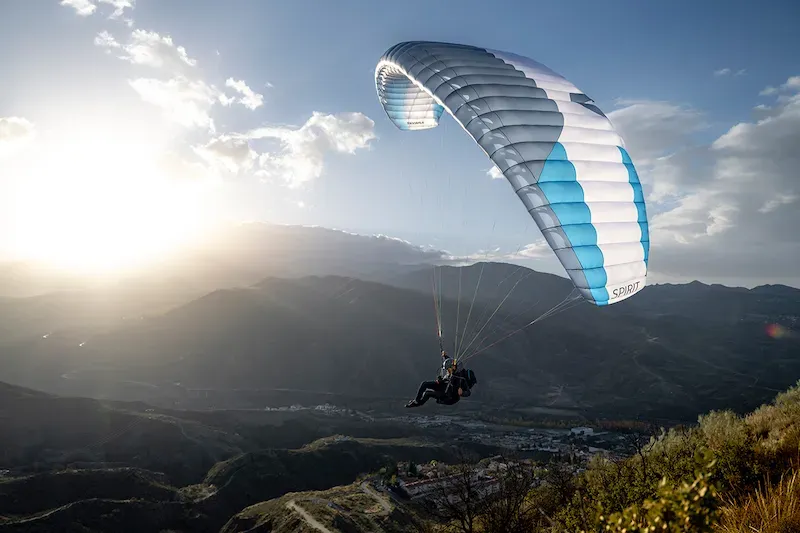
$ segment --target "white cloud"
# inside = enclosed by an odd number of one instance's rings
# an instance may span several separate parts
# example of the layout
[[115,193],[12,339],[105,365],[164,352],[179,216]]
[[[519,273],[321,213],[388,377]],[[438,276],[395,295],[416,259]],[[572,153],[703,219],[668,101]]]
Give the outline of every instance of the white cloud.
[[267,127],[256,129],[242,136],[251,139],[277,139],[282,147],[277,153],[263,153],[259,158],[259,176],[280,181],[293,188],[301,186],[321,176],[323,171],[325,156],[329,153],[353,154],[358,150],[367,148],[370,142],[376,138],[374,131],[374,121],[360,113],[325,114],[315,111],[305,124],[299,128],[281,127]]
[[784,83],[778,87],[768,86],[759,93],[762,96],[773,96],[783,92],[796,92],[800,91],[800,76],[792,76]]
[[482,250],[465,255],[454,255],[449,252],[430,247],[424,248],[429,251],[437,251],[440,255],[439,262],[460,266],[472,264],[479,262],[502,262],[523,263],[540,271],[557,272],[563,277],[564,271],[551,247],[543,238],[534,242],[520,247],[513,251],[503,251],[498,247],[488,250]]
[[739,69],[735,71],[730,68],[724,68],[714,71],[714,76],[721,77],[730,75],[737,76],[741,76],[746,73],[746,69]]
[[640,100],[621,100],[619,104],[624,106],[609,113],[608,117],[621,134],[642,181],[649,202],[661,202],[679,194],[688,185],[696,184],[708,178],[707,167],[709,163],[706,148],[698,149],[694,136],[708,126],[704,113],[693,108],[667,102]]
[[17,117],[0,117],[0,156],[8,155],[18,150],[34,140],[36,133],[34,124],[25,118]]
[[69,7],[73,8],[78,15],[83,16],[87,16],[91,15],[96,11],[97,7],[91,0],[61,0],[60,5]]
[[[652,250],[650,266],[654,274],[673,279],[682,276],[730,281],[736,279],[746,286],[748,281],[791,280],[800,284],[796,266],[800,258],[800,209],[796,208],[800,195],[800,182],[796,178],[800,164],[800,78],[792,77],[769,94],[781,94],[774,105],[763,109],[759,119],[734,125],[711,144],[691,143],[661,157],[671,165],[649,168],[643,175],[642,180],[663,180],[669,184],[672,196],[659,203],[648,205],[650,219]],[[663,116],[649,128],[634,129],[636,136],[629,136],[621,126],[622,135],[641,147],[654,146],[673,136],[664,134],[665,125],[676,122]],[[648,121],[654,117],[641,107],[643,119]],[[634,111],[628,110],[631,125],[636,123]],[[644,160],[651,163],[645,149]],[[651,185],[656,191],[660,183]]]
[[152,104],[161,108],[165,116],[174,122],[186,127],[201,127],[213,132],[215,127],[209,113],[213,105],[218,99],[219,92],[214,88],[201,81],[189,80],[183,77],[177,77],[166,81],[149,78],[141,78],[129,81],[129,83],[145,102]]
[[673,153],[677,150],[692,144],[690,139],[692,134],[707,127],[707,122],[703,113],[693,108],[662,101],[636,100],[619,100],[617,105],[622,106],[607,115],[617,129],[623,132],[626,146],[632,157],[636,157],[641,160],[651,161],[655,158]]
[[256,93],[242,80],[236,80],[232,78],[228,78],[226,82],[226,86],[233,89],[242,96],[239,98],[231,98],[226,96],[224,100],[221,100],[224,105],[231,105],[234,101],[243,105],[249,109],[254,110],[263,105],[263,95]]
[[98,8],[98,4],[104,4],[113,7],[114,9],[109,18],[122,20],[130,26],[134,23],[131,19],[124,17],[126,8],[133,11],[135,0],[61,0],[60,5],[73,8],[78,15],[86,17],[94,14]]
[[495,165],[492,166],[492,167],[487,170],[487,174],[490,178],[495,179],[499,179],[504,178],[504,175],[500,169]]
[[783,205],[787,205],[796,202],[800,197],[796,194],[778,194],[772,199],[767,201],[758,211],[762,213],[768,213],[773,211]]
[[94,40],[94,45],[106,48],[110,54],[111,49],[116,49],[121,48],[120,43],[107,31],[103,31],[98,33]]
[[544,239],[526,245],[520,250],[511,255],[512,258],[542,259],[555,257],[552,248]]
[[134,6],[135,0],[97,0],[99,3],[104,4],[111,5],[114,9],[113,13],[110,16],[110,18],[117,19],[122,18],[125,13],[125,9],[129,9],[133,10]]
[[791,76],[781,87],[785,90],[793,91],[797,92],[800,91],[800,76]]
[[223,169],[228,172],[235,174],[251,169],[258,158],[258,154],[250,147],[247,139],[228,136],[220,136],[201,146],[194,147],[195,153],[216,169]]
[[167,35],[163,36],[155,32],[137,29],[133,31],[127,44],[121,46],[108,32],[101,32],[95,39],[95,44],[102,47],[111,48],[121,48],[123,52],[120,58],[135,64],[167,70],[174,73],[183,73],[197,64],[196,60],[189,57],[186,50],[183,46],[176,46],[171,37]]

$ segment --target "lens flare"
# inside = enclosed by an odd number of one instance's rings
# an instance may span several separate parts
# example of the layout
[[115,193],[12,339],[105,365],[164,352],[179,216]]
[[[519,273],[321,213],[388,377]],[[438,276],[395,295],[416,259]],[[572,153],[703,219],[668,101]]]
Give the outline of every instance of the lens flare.
[[766,326],[766,331],[767,335],[772,338],[776,339],[780,339],[789,337],[792,335],[792,331],[782,325],[773,323]]

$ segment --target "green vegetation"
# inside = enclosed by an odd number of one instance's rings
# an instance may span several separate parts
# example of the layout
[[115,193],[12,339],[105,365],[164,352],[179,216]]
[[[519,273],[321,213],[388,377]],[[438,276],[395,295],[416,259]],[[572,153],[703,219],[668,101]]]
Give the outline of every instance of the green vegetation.
[[662,430],[647,442],[638,442],[632,455],[619,461],[598,455],[577,475],[564,463],[551,463],[541,468],[521,462],[507,462],[505,468],[492,473],[496,488],[488,498],[481,494],[479,478],[485,471],[486,461],[474,462],[464,461],[447,469],[446,474],[453,480],[432,495],[423,506],[427,513],[426,532],[511,533],[530,531],[557,533],[674,533],[681,532],[714,533],[790,533],[800,530],[800,385],[796,385],[770,403],[743,417],[729,411],[712,412],[700,417],[696,426]]
[[[698,426],[674,428],[653,438],[633,456],[623,461],[610,461],[598,458],[575,480],[570,500],[553,514],[556,521],[568,530],[615,531],[613,523],[627,524],[627,531],[639,531],[630,527],[633,522],[640,528],[658,526],[644,531],[673,531],[675,521],[694,524],[692,531],[738,531],[743,523],[759,524],[756,531],[795,531],[791,528],[800,522],[800,501],[795,486],[800,456],[800,381],[795,387],[778,395],[772,404],[763,406],[751,414],[741,417],[729,411],[713,412],[700,417]],[[597,507],[590,513],[588,501]]]
[[[180,487],[166,474],[155,474],[142,468],[69,468],[0,480],[0,531],[156,531],[161,530],[210,532],[223,531],[310,531],[310,517],[333,532],[520,533],[643,533],[691,531],[702,533],[790,533],[800,530],[800,382],[771,402],[746,415],[718,410],[699,417],[697,425],[662,429],[647,440],[626,437],[633,447],[631,455],[621,460],[598,455],[576,474],[575,465],[555,462],[544,464],[529,461],[485,459],[498,451],[480,448],[473,455],[453,446],[410,439],[361,439],[339,435],[322,438],[296,450],[274,449],[242,453],[211,467],[202,483]],[[450,481],[420,500],[406,501],[385,488],[402,486],[402,479],[418,480],[445,475]],[[171,417],[153,414],[153,423],[173,424]],[[188,431],[201,431],[189,422],[182,425]],[[34,393],[31,401],[43,401]]]
[[[652,437],[648,443],[639,446],[629,458],[617,461],[597,456],[578,476],[565,475],[564,467],[551,465],[544,475],[544,483],[530,491],[527,498],[543,512],[537,526],[544,531],[564,531],[633,533],[686,531],[730,533],[759,531],[779,533],[800,531],[800,483],[797,472],[800,465],[800,381],[796,386],[776,397],[774,401],[745,416],[740,416],[730,411],[712,412],[699,418],[698,426],[676,427]],[[503,529],[483,529],[486,533]]]

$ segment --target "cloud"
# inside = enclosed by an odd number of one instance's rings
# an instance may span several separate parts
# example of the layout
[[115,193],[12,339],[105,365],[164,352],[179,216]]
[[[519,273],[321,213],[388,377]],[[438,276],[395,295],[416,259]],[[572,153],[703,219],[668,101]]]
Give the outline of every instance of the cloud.
[[254,110],[263,105],[263,95],[256,93],[242,80],[236,80],[232,78],[228,78],[226,81],[226,86],[233,89],[242,96],[239,98],[231,98],[227,97],[221,102],[225,105],[229,105],[234,102],[237,102],[243,105],[249,109]]
[[555,257],[552,249],[548,243],[543,239],[533,243],[527,244],[520,250],[510,255],[511,258],[530,259],[542,259]]
[[322,176],[326,154],[332,153],[354,154],[356,151],[367,148],[372,140],[376,138],[374,131],[374,121],[360,113],[349,113],[327,114],[314,112],[305,124],[299,128],[283,127],[267,127],[259,128],[242,136],[249,139],[277,139],[280,144],[280,150],[275,153],[268,152],[260,154],[258,175],[263,178],[282,182],[292,188],[299,187]]
[[149,78],[140,78],[128,81],[131,86],[144,101],[161,108],[167,118],[187,128],[199,127],[214,131],[214,123],[209,113],[212,107],[219,97],[219,91],[203,82],[198,80],[189,80],[183,77],[178,77],[165,81]]
[[106,31],[99,33],[93,42],[97,45],[109,49],[121,49],[123,53],[118,57],[133,64],[142,65],[165,70],[175,73],[185,73],[191,68],[196,66],[197,61],[189,57],[186,50],[183,46],[176,46],[171,37],[167,35],[163,36],[155,32],[138,29],[133,31],[127,44],[121,45]]
[[91,0],[61,0],[60,5],[69,7],[73,8],[78,15],[83,16],[87,16],[91,15],[96,11],[97,7]]
[[115,19],[119,19],[123,17],[126,9],[133,10],[134,6],[135,0],[96,0],[100,3],[110,5],[115,8],[113,12],[110,16],[110,18]]
[[258,158],[258,154],[251,148],[247,139],[231,137],[232,136],[220,136],[201,146],[194,147],[195,153],[216,169],[222,169],[233,174],[237,174],[251,169]]
[[150,78],[138,78],[129,82],[145,102],[160,106],[171,120],[188,127],[205,127],[213,132],[214,126],[209,112],[217,101],[226,107],[238,102],[253,111],[263,105],[263,95],[254,92],[243,80],[228,79],[225,85],[238,93],[238,97],[227,96],[222,91],[200,79],[196,70],[197,61],[189,56],[185,48],[176,44],[169,35],[162,35],[156,32],[137,29],[132,32],[127,43],[122,45],[109,31],[103,31],[97,34],[93,43],[110,53],[114,51],[120,52],[119,58],[136,65],[146,66],[166,71],[173,77],[168,81]]
[[746,69],[739,69],[735,71],[729,68],[723,68],[713,72],[714,76],[721,77],[730,75],[737,76],[741,76],[746,73]]
[[784,205],[788,205],[793,203],[797,201],[800,197],[796,194],[779,194],[772,199],[767,201],[758,211],[762,213],[767,213],[771,212]]
[[34,124],[25,118],[17,117],[0,117],[0,157],[13,153],[33,141],[36,134]]
[[759,93],[762,96],[773,96],[783,92],[796,92],[800,91],[800,76],[792,76],[784,83],[778,87],[768,86]]
[[121,20],[130,26],[134,23],[130,18],[124,17],[126,9],[133,10],[134,8],[135,0],[61,0],[60,5],[73,8],[77,15],[87,17],[94,14],[98,8],[98,4],[104,4],[113,7],[114,10],[108,18]]
[[504,178],[504,174],[502,172],[497,166],[494,165],[486,171],[490,178],[495,179],[499,179]]
[[[689,136],[684,143],[676,142],[674,125],[687,119],[650,114],[647,106],[622,111],[628,122],[616,122],[623,136],[641,151],[645,169],[641,180],[664,180],[671,193],[670,197],[655,195],[657,201],[648,205],[652,247],[650,266],[655,275],[676,278],[702,279],[737,280],[744,285],[766,281],[800,284],[796,266],[800,258],[800,209],[800,182],[796,178],[800,159],[800,77],[792,77],[769,94],[778,95],[774,105],[767,107],[757,120],[735,124],[711,143],[693,142]],[[660,142],[673,148],[655,161],[650,157]],[[663,185],[650,183],[654,192]],[[660,159],[667,162],[658,167]]]
[[98,33],[94,40],[94,44],[101,47],[106,48],[108,53],[110,53],[112,49],[117,49],[121,48],[120,43],[107,31],[103,31]]
[[710,161],[705,147],[699,149],[694,136],[708,127],[708,122],[704,113],[691,107],[662,101],[634,100],[619,100],[621,107],[609,113],[608,117],[621,134],[640,175],[649,202],[661,202],[680,194],[687,188],[708,179]]
[[691,144],[690,135],[707,127],[707,120],[702,112],[691,107],[662,101],[638,100],[620,100],[616,103],[621,107],[607,114],[614,126],[625,133],[625,140],[628,151],[640,159],[650,161],[658,157],[672,153]]

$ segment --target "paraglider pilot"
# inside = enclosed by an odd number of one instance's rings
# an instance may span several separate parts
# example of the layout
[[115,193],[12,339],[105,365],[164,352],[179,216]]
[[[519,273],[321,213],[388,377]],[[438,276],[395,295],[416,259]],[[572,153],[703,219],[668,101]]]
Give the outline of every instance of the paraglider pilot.
[[448,357],[446,351],[442,350],[442,365],[439,376],[433,381],[426,381],[422,382],[415,398],[405,405],[409,408],[422,405],[433,397],[440,404],[451,405],[457,403],[461,397],[471,396],[471,389],[477,382],[473,370],[460,368],[454,360]]

